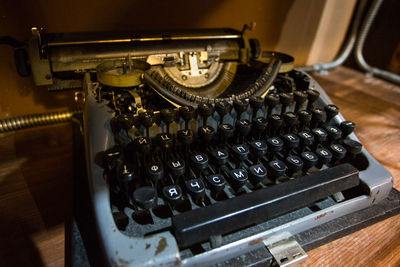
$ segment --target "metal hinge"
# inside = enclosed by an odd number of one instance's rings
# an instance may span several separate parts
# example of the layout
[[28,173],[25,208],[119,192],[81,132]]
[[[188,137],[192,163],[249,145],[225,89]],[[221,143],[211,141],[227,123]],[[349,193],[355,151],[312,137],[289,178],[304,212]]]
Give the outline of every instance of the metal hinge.
[[306,253],[303,249],[289,232],[282,232],[272,236],[263,241],[263,242],[267,248],[278,264],[280,266],[288,266],[299,262],[307,258],[308,255]]

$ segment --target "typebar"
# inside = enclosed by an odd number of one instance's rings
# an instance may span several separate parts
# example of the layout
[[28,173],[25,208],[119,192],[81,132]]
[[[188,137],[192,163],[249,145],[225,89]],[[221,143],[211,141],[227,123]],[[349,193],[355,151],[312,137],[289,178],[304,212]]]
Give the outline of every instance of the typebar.
[[184,248],[208,240],[210,236],[225,234],[259,222],[268,220],[305,206],[336,193],[353,187],[359,185],[359,171],[351,165],[346,163],[298,178],[292,180],[275,186],[262,189],[214,204],[203,208],[190,211],[180,214],[172,218],[172,223],[174,234],[178,243],[179,247]]

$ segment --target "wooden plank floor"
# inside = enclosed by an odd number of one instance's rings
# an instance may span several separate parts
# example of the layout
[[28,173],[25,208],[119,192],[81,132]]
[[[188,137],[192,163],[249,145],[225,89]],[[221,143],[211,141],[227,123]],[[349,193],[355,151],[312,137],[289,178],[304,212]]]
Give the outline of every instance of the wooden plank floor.
[[[0,266],[64,266],[64,223],[71,214],[72,136],[71,124],[65,123],[60,125],[42,127],[18,132],[0,135]],[[395,187],[400,189],[400,88],[374,78],[367,78],[361,74],[341,66],[327,75],[314,74],[316,78],[332,99],[335,104],[339,106],[345,118],[357,122],[356,133],[371,154],[390,170],[395,178]],[[309,252],[309,257],[302,266],[398,266],[400,262],[400,215],[389,219],[337,240]]]

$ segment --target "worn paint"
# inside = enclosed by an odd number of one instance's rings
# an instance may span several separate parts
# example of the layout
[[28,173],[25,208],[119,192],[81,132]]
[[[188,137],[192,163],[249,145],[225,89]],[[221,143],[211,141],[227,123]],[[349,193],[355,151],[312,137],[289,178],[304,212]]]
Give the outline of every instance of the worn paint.
[[249,247],[261,242],[263,242],[263,238],[260,238],[253,240],[248,243],[248,245]]
[[329,214],[327,213],[334,213],[334,211],[332,210],[330,211],[317,216],[315,219],[316,220],[322,219],[323,218],[327,215]]
[[319,215],[314,219],[317,220],[318,220],[326,216],[327,214],[328,213],[324,213],[320,215]]
[[146,243],[146,247],[145,248],[146,250],[150,248],[151,246],[151,244]]
[[159,241],[155,252],[155,256],[159,254],[160,253],[165,250],[165,249],[168,245],[168,244],[165,237],[161,237]]
[[118,262],[121,264],[118,266],[124,267],[129,266],[131,262],[132,261],[127,261],[122,259],[118,259]]

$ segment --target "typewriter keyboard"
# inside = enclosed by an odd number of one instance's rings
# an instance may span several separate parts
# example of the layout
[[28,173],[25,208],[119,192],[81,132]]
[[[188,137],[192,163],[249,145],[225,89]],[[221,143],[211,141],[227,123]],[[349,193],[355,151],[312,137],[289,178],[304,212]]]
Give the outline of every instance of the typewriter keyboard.
[[355,123],[348,121],[338,122],[339,107],[324,104],[317,90],[309,89],[291,92],[273,90],[264,97],[253,97],[248,100],[222,101],[215,104],[200,104],[196,108],[189,106],[128,114],[120,114],[111,119],[111,127],[118,144],[104,152],[104,177],[109,185],[112,210],[116,224],[123,233],[133,236],[144,236],[163,231],[171,231],[182,249],[215,240],[222,236],[315,203],[330,196],[337,201],[343,200],[347,195],[340,193],[359,184],[359,171],[366,168],[362,155],[362,144],[348,137],[355,130]]

